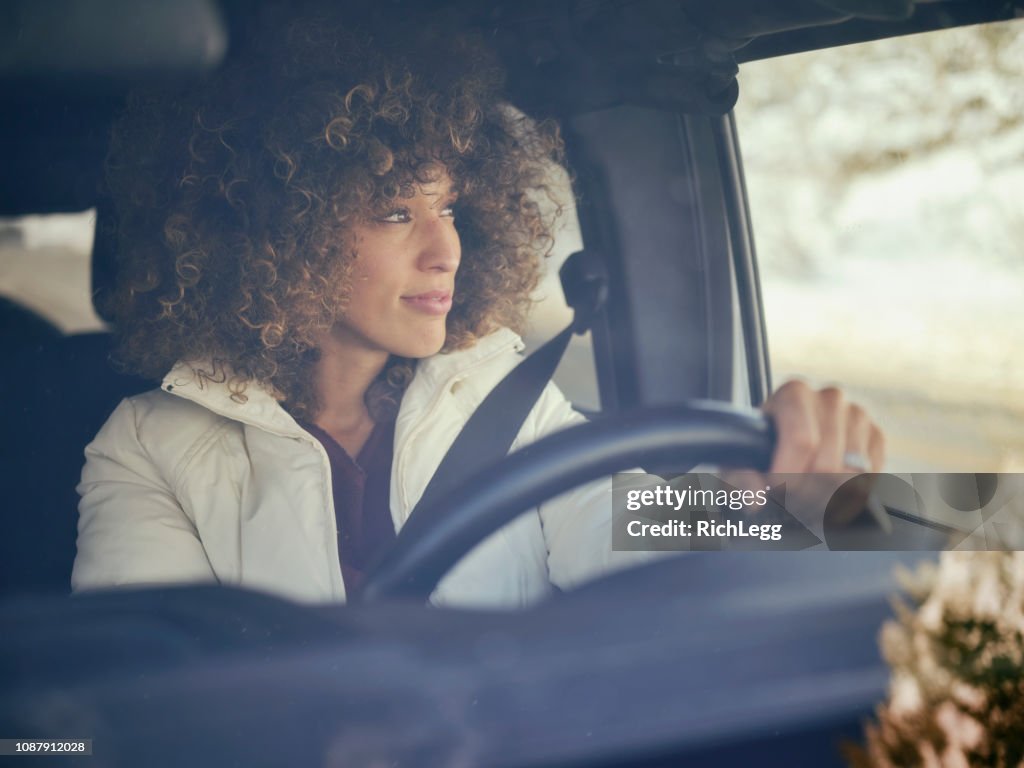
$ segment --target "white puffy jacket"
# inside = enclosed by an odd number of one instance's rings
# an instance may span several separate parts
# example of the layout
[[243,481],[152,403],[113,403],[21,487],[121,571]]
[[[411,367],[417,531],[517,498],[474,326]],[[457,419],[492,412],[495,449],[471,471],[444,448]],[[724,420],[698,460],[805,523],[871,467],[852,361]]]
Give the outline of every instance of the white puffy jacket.
[[[166,376],[161,388],[121,402],[88,448],[80,486],[78,550],[72,574],[73,590],[132,584],[209,581],[246,586],[305,601],[344,601],[345,592],[341,574],[329,460],[321,444],[294,421],[269,392],[250,384],[245,403],[235,402],[225,384],[200,383],[187,365],[179,364]],[[501,607],[522,606],[546,594],[551,584],[567,587],[636,558],[636,554],[611,552],[611,500],[605,482],[566,494],[517,519],[479,544],[444,578],[431,598],[432,603]],[[480,401],[521,358],[522,342],[505,328],[479,341],[473,348],[422,360],[402,400],[396,424],[389,504],[396,530],[402,527],[446,451]],[[554,385],[549,385],[522,427],[513,449],[582,420]]]

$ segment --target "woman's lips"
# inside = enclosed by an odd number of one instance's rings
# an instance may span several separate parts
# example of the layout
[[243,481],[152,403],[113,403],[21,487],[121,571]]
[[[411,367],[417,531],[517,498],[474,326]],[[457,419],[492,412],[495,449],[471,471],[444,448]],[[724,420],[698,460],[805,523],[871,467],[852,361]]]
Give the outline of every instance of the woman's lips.
[[403,303],[416,311],[432,315],[443,315],[450,311],[452,304],[452,296],[451,292],[436,291],[410,296],[400,297]]

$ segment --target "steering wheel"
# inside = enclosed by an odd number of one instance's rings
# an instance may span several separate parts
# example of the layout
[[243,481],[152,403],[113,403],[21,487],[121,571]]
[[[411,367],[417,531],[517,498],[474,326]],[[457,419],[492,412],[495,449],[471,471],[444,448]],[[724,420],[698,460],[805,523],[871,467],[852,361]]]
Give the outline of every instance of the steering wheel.
[[446,510],[442,516],[426,508],[422,516],[413,515],[402,528],[393,547],[368,576],[356,601],[371,602],[397,598],[426,601],[442,578],[472,547],[525,511],[561,493],[598,478],[640,466],[677,466],[685,469],[703,463],[768,470],[775,441],[774,425],[761,413],[711,402],[695,401],[685,405],[645,408],[610,416],[562,430],[513,453],[470,478],[458,491],[436,504]]

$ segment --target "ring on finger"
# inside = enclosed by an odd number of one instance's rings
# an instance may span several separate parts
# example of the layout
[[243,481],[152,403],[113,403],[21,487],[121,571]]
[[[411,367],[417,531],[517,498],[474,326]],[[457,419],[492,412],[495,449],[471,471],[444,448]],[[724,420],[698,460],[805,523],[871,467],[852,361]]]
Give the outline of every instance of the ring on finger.
[[863,453],[856,451],[848,451],[843,455],[842,462],[845,468],[855,472],[871,472],[871,465],[869,460]]

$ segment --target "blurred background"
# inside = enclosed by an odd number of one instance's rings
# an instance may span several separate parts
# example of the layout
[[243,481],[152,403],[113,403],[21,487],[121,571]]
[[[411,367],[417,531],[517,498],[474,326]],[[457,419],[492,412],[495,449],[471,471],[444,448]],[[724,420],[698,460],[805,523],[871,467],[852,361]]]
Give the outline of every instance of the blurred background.
[[1024,471],[1024,37],[1013,23],[944,31],[799,55],[742,65],[737,115],[762,280],[771,363],[776,384],[796,374],[820,384],[838,381],[869,409],[889,434],[889,471]]

